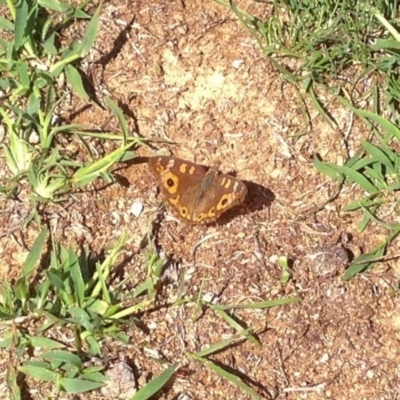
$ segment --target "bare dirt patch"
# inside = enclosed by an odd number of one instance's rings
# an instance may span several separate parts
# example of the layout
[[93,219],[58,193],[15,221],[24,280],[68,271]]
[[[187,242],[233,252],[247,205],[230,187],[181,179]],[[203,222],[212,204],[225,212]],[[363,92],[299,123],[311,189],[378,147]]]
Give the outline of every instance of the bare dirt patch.
[[[136,374],[149,379],[163,370],[159,362],[149,360],[148,348],[170,361],[182,360],[185,368],[161,398],[172,399],[183,393],[191,393],[194,399],[248,399],[241,391],[204,366],[186,358],[186,353],[197,351],[235,333],[214,314],[209,311],[193,322],[194,306],[172,307],[183,275],[185,296],[197,296],[202,284],[204,293],[212,294],[224,305],[298,295],[301,303],[260,311],[242,310],[236,314],[239,319],[255,329],[263,347],[247,342],[240,343],[212,358],[242,378],[265,398],[306,399],[395,399],[399,392],[399,302],[392,289],[398,280],[396,265],[382,264],[371,273],[344,283],[339,278],[345,267],[340,249],[346,248],[350,259],[355,253],[368,250],[381,241],[383,232],[376,228],[363,235],[357,234],[358,215],[341,213],[341,206],[353,199],[354,191],[347,187],[336,201],[305,220],[297,218],[326,200],[335,189],[336,183],[319,174],[312,165],[312,156],[317,153],[333,162],[345,157],[339,136],[313,110],[311,131],[307,132],[295,91],[281,80],[249,35],[230,11],[211,1],[148,1],[125,2],[113,0],[103,6],[99,37],[85,67],[99,98],[110,96],[122,106],[133,130],[146,138],[173,141],[174,145],[160,145],[178,156],[208,165],[219,161],[224,172],[235,171],[239,178],[253,183],[246,203],[212,226],[187,226],[166,216],[155,231],[157,245],[173,262],[154,310],[146,312],[141,318],[149,329],[128,331],[132,339],[130,346],[104,344],[105,357],[124,357],[137,367]],[[95,191],[74,194],[64,209],[55,210],[49,220],[59,239],[72,244],[89,244],[93,252],[99,252],[126,230],[130,232],[130,241],[125,251],[125,271],[132,276],[132,287],[146,275],[142,244],[151,227],[160,197],[145,165],[129,164],[117,172],[128,185],[116,185]],[[7,234],[0,238],[1,269],[11,276],[35,237],[28,232],[14,231],[15,221],[20,212],[7,203],[0,218]],[[116,118],[106,111],[73,98],[61,110],[64,116],[76,122],[92,123],[106,130],[118,130]],[[281,271],[273,256],[286,255],[292,262],[293,280],[285,284],[279,282]],[[364,133],[357,122],[349,136],[349,147],[356,149]],[[143,202],[145,209],[140,218],[133,217],[129,210],[135,201]],[[51,394],[30,383],[31,399],[39,399]],[[337,109],[336,117],[344,130],[350,115]],[[140,148],[140,156],[152,155],[156,150]],[[350,241],[342,245],[338,238],[345,232]],[[326,257],[327,252],[340,260]]]

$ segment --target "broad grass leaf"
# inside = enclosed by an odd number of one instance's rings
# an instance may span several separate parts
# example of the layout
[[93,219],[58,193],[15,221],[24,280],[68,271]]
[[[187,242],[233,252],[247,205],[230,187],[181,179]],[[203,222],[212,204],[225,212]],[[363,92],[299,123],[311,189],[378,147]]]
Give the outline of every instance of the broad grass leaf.
[[75,92],[85,100],[89,100],[89,96],[86,91],[83,85],[81,76],[79,72],[73,65],[69,64],[67,64],[64,69],[67,80],[70,85]]
[[16,50],[19,50],[23,43],[25,42],[26,38],[25,39],[26,28],[28,24],[28,20],[29,8],[28,4],[26,0],[20,0],[17,5],[16,10],[16,15],[14,27],[14,43]]
[[313,163],[316,169],[320,172],[332,178],[337,180],[341,180],[343,179],[343,175],[338,171],[335,164],[331,164],[318,160],[320,159],[314,158]]
[[365,270],[376,262],[375,259],[382,256],[384,254],[386,246],[382,245],[378,249],[371,253],[361,255],[355,259],[353,261],[348,268],[342,278],[345,281],[350,279],[359,273]]
[[88,25],[88,27],[83,37],[81,44],[80,55],[82,58],[86,56],[89,52],[92,47],[94,42],[96,38],[98,27],[99,17],[101,9],[101,7],[99,6],[90,21]]
[[30,275],[34,270],[37,263],[41,255],[43,246],[45,242],[48,232],[48,228],[43,228],[36,239],[33,245],[31,250],[28,255],[23,267],[22,272],[22,276],[26,278],[30,276]]
[[61,361],[61,362],[70,364],[74,366],[79,370],[81,370],[83,366],[81,359],[76,355],[70,352],[66,351],[58,350],[53,350],[55,351],[51,351],[41,354],[40,358],[50,360],[51,362],[56,361]]
[[154,378],[149,382],[134,395],[131,400],[146,400],[148,399],[162,389],[163,387],[170,379],[179,367],[179,363],[176,363],[166,369],[165,371],[155,378]]
[[73,9],[71,5],[59,2],[60,1],[52,0],[37,0],[38,4],[42,7],[46,9],[47,9],[61,13],[65,13]]
[[25,366],[20,366],[19,365],[18,370],[23,373],[38,380],[49,382],[56,382],[59,376],[59,374],[49,369],[37,366],[31,365],[23,365]]
[[364,175],[352,169],[345,166],[342,166],[336,165],[335,168],[338,172],[344,174],[347,178],[351,178],[349,180],[358,184],[361,188],[365,190],[371,194],[376,192],[378,191],[377,187],[372,184]]
[[103,386],[106,383],[93,381],[77,378],[61,378],[60,383],[64,389],[68,393],[75,394],[82,393],[97,389]]
[[61,348],[65,347],[65,345],[56,341],[55,340],[44,337],[36,336],[32,336],[31,335],[30,340],[31,345],[35,347],[39,347],[45,349],[52,349]]
[[372,157],[377,161],[386,166],[388,170],[388,172],[393,174],[396,172],[394,166],[392,162],[383,151],[382,151],[377,147],[367,141],[362,141],[361,144],[362,146],[370,155]]

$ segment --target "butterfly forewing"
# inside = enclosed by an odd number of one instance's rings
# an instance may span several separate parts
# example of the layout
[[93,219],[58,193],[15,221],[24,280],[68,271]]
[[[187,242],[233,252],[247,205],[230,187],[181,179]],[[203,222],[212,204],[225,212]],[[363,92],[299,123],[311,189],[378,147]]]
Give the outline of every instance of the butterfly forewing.
[[[163,178],[164,176],[164,181],[171,175],[178,178],[177,185],[177,191],[181,192],[185,191],[189,188],[198,184],[206,174],[207,170],[205,167],[179,158],[168,156],[158,156],[150,157],[148,163],[151,171],[157,180],[162,191],[168,193],[168,189],[166,189],[162,183]],[[184,175],[185,179],[181,179]]]

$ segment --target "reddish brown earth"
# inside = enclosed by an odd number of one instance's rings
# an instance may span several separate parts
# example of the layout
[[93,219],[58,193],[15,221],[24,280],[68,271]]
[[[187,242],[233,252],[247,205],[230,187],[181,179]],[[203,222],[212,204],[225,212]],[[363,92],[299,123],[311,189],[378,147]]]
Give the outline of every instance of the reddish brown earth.
[[[109,97],[122,107],[132,133],[153,141],[150,147],[143,146],[136,151],[139,156],[150,156],[162,151],[206,165],[219,162],[221,171],[234,173],[248,184],[249,194],[245,204],[230,211],[213,226],[185,225],[166,214],[154,230],[156,246],[172,261],[155,307],[140,317],[149,330],[126,328],[132,339],[129,345],[105,343],[104,357],[126,359],[136,367],[136,377],[142,385],[166,367],[151,358],[155,354],[170,362],[181,361],[184,367],[160,399],[177,399],[183,392],[195,399],[249,399],[247,395],[205,366],[188,358],[186,354],[198,351],[236,334],[234,330],[210,310],[194,321],[195,303],[172,307],[184,282],[184,296],[197,298],[199,291],[217,296],[218,303],[231,305],[299,295],[302,302],[266,310],[242,309],[235,316],[257,332],[262,348],[244,340],[211,358],[241,378],[264,398],[293,399],[397,399],[400,391],[399,303],[396,290],[399,274],[397,262],[381,263],[372,271],[347,282],[340,280],[346,265],[345,248],[350,258],[374,248],[384,237],[385,232],[374,225],[364,234],[356,232],[360,214],[342,212],[341,207],[359,196],[356,188],[345,187],[337,199],[317,212],[310,212],[334,193],[337,183],[317,172],[312,163],[315,153],[328,161],[338,163],[347,158],[342,131],[348,134],[345,145],[353,153],[367,133],[360,121],[353,122],[350,112],[334,106],[329,98],[324,99],[339,127],[334,132],[308,102],[311,126],[304,121],[301,102],[293,87],[284,82],[231,11],[212,1],[144,1],[126,2],[114,0],[105,3],[101,14],[99,34],[93,50],[83,64],[84,71],[92,82],[99,102]],[[145,164],[130,163],[118,167],[119,184],[69,196],[65,204],[49,210],[50,224],[59,239],[65,244],[88,244],[95,254],[107,248],[124,232],[129,232],[129,241],[122,254],[126,274],[130,274],[130,288],[143,281],[147,268],[142,243],[151,230],[161,198]],[[5,232],[0,239],[1,273],[14,277],[39,231],[34,225],[23,231],[17,229],[27,207],[25,202],[6,202],[0,217]],[[119,132],[118,119],[108,111],[73,96],[67,99],[58,112],[71,121],[90,124],[108,131]],[[292,279],[287,283],[280,283],[281,270],[275,256],[285,256],[292,262]],[[29,380],[27,389],[32,399],[41,399],[52,395],[48,388]],[[266,4],[240,4],[249,11],[268,16]],[[113,145],[92,142],[100,156],[113,150]],[[130,211],[135,201],[144,204],[144,212],[137,218]],[[71,34],[79,37],[86,27],[78,25]],[[0,397],[7,397],[5,385],[0,383]],[[99,398],[95,394],[77,397],[83,399]],[[2,364],[0,382],[6,376]],[[390,250],[396,255],[396,242]],[[8,175],[3,165],[1,175]],[[4,352],[3,363],[9,358]]]

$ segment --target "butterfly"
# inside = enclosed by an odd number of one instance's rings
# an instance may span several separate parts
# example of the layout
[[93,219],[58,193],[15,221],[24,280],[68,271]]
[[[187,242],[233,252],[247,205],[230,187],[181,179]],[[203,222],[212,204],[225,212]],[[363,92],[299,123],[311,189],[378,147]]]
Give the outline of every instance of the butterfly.
[[234,206],[243,202],[247,194],[247,187],[242,181],[228,174],[220,174],[216,166],[209,169],[201,165],[172,156],[154,156],[149,158],[148,162],[149,168],[168,203],[181,219],[191,223],[200,224],[205,224],[213,222],[219,218],[221,214]]

